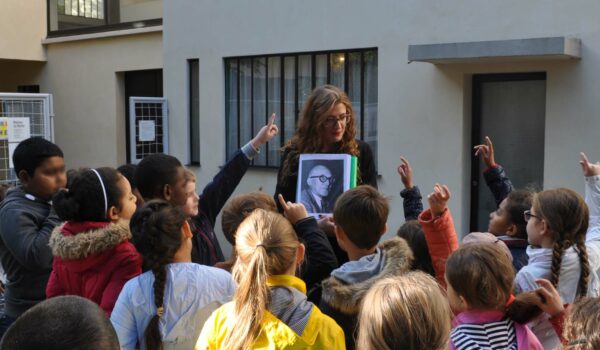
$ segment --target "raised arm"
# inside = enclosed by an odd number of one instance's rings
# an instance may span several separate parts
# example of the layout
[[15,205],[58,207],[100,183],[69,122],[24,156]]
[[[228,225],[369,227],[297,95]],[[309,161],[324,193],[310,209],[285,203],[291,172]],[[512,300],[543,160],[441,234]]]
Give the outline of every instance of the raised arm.
[[399,193],[403,199],[403,205],[405,221],[412,220],[416,220],[421,212],[423,211],[422,197],[419,188],[413,184],[413,171],[411,166],[407,159],[401,156],[401,164],[398,166],[397,171],[405,188]]
[[488,187],[494,196],[497,207],[503,201],[514,188],[503,167],[495,162],[494,147],[490,138],[486,135],[485,139],[485,143],[475,146],[475,156],[481,156],[487,167],[483,174],[485,180]]
[[422,212],[419,216],[419,221],[422,225],[433,266],[438,281],[444,288],[446,287],[445,276],[445,268],[446,262],[450,254],[458,248],[458,241],[451,214],[447,207],[447,203],[451,196],[448,186],[436,184],[432,193],[428,195],[428,200],[430,208]]
[[241,180],[248,169],[251,159],[258,153],[261,146],[272,139],[278,132],[278,127],[274,124],[275,114],[272,114],[269,123],[261,128],[254,138],[234,154],[234,155],[217,174],[210,183],[206,185],[199,199],[201,212],[199,215],[205,214],[213,227],[217,216]]

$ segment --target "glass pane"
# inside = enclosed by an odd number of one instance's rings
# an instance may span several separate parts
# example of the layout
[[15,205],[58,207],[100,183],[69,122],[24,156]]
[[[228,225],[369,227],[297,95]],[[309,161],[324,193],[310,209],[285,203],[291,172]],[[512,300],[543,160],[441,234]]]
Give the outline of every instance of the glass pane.
[[285,57],[284,60],[284,128],[283,132],[284,136],[284,140],[289,140],[294,134],[296,125],[295,121],[297,113],[296,109],[295,90],[296,86],[295,81],[295,57]]
[[240,143],[240,147],[246,144],[252,137],[252,112],[251,108],[252,68],[252,59],[240,59],[240,73],[241,73],[239,86],[240,92],[240,137],[241,135]]
[[315,76],[316,74],[315,81],[315,87],[327,84],[327,56],[326,54],[322,54],[320,55],[316,55],[315,60]]
[[227,131],[226,136],[226,149],[228,160],[235,150],[239,148],[238,141],[238,132],[239,128],[238,123],[238,108],[237,110],[238,102],[237,96],[238,78],[238,68],[236,59],[230,59],[225,61],[226,87],[226,127]]
[[375,158],[375,162],[377,167],[377,120],[378,98],[378,61],[377,50],[364,52],[365,75],[364,88],[364,141],[370,144]]
[[297,79],[298,87],[298,107],[301,111],[304,103],[310,94],[312,90],[312,66],[311,55],[303,55],[298,57],[298,81]]
[[348,63],[348,95],[353,107],[355,118],[355,123],[357,131],[357,136],[355,137],[362,139],[363,137],[361,133],[361,100],[361,52],[348,53],[349,62]]
[[[546,97],[546,80],[528,80],[524,81],[507,81],[482,83],[479,102],[481,107],[479,140],[483,140],[486,135],[493,139],[496,159],[502,159],[502,164],[506,169],[510,169],[510,178],[515,188],[524,188],[541,189],[543,184],[544,164],[545,113]],[[497,207],[495,200],[485,184],[483,173],[485,169],[484,162],[479,162],[478,182],[478,227],[486,231],[490,212],[495,211]]]
[[190,83],[189,81],[190,93],[189,97],[190,99],[190,133],[191,137],[190,144],[190,158],[192,162],[199,163],[200,161],[200,144],[199,136],[200,131],[199,118],[199,59],[189,60]]
[[[253,59],[253,66],[254,74],[252,79],[253,83],[253,136],[265,125],[267,120],[266,101],[266,59],[262,57]],[[263,149],[254,159],[254,165],[266,166],[266,153]]]
[[331,78],[330,82],[344,91],[344,84],[345,62],[345,53],[336,53],[330,55],[331,73]]
[[[280,57],[270,57],[268,60],[268,103],[267,112],[270,117],[271,113],[275,112],[277,116],[275,123],[281,128],[281,61]],[[280,155],[279,150],[281,146],[282,138],[282,131],[267,145],[269,155],[268,158],[268,165],[278,167],[280,163]]]
[[85,14],[84,12],[84,17],[91,18],[92,16],[91,6],[92,4],[91,0],[85,0],[85,4],[84,8]]

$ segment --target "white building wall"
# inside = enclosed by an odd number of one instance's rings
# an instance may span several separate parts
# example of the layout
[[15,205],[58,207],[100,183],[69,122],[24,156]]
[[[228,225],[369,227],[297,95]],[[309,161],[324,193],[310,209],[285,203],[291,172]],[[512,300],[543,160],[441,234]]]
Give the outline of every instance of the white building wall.
[[[279,53],[377,47],[379,70],[378,89],[379,189],[391,196],[390,235],[403,223],[402,202],[398,194],[402,186],[396,171],[400,154],[407,156],[414,167],[416,182],[425,196],[436,182],[448,183],[453,193],[450,205],[458,231],[463,234],[468,228],[471,154],[470,145],[470,75],[474,73],[547,71],[546,125],[544,182],[545,187],[566,186],[582,191],[583,187],[577,160],[579,150],[587,150],[594,159],[600,159],[600,119],[596,116],[600,107],[600,56],[600,25],[597,19],[600,3],[593,0],[560,1],[540,0],[483,1],[479,0],[447,1],[414,1],[311,0],[299,1],[257,0],[248,2],[182,0],[164,3],[164,93],[169,100],[171,116],[171,152],[182,159],[189,158],[188,119],[187,59],[199,58],[200,73],[201,167],[198,172],[200,186],[205,185],[225,161],[225,94],[223,57]],[[573,36],[582,39],[583,51],[581,61],[488,63],[441,65],[422,63],[407,64],[408,44],[421,44],[546,37]],[[275,171],[250,170],[235,193],[242,193],[261,187],[271,193],[275,186]]]
[[68,168],[110,166],[115,167],[126,162],[126,134],[124,76],[123,72],[130,71],[162,68],[162,33],[159,31],[150,33],[54,43],[47,45],[48,61],[42,75],[40,87],[42,92],[54,94],[54,117],[55,142],[64,150]]

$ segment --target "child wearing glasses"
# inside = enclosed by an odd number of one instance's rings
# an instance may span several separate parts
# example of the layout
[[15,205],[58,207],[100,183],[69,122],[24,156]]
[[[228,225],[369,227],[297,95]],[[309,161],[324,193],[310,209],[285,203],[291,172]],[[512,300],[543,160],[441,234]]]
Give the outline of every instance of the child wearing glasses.
[[[586,182],[586,201],[573,190],[562,188],[542,191],[534,196],[531,209],[524,212],[524,218],[527,222],[528,241],[530,245],[527,250],[530,262],[517,273],[515,283],[517,292],[530,291],[538,288],[536,279],[547,279],[556,287],[564,303],[572,303],[578,298],[588,296],[599,296],[600,286],[598,278],[600,234],[598,225],[600,208],[600,166],[589,163],[583,153],[581,162]],[[545,348],[554,348],[561,344],[546,316],[531,324],[531,328]]]

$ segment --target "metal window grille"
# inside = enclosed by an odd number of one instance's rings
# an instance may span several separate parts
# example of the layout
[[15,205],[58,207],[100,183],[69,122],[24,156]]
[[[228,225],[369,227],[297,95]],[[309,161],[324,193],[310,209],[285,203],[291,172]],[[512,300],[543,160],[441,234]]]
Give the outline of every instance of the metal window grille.
[[81,17],[97,19],[104,19],[104,0],[58,0],[57,5],[57,10],[58,14],[64,15]]
[[[0,93],[0,118],[28,118],[30,127],[30,137],[42,137],[53,142],[53,114],[52,95],[47,94]],[[18,144],[5,137],[0,137],[0,183],[5,184],[17,183],[17,178],[15,172],[10,166],[10,150],[14,148]]]
[[158,153],[168,153],[168,115],[167,102],[166,98],[152,97],[130,97],[129,101],[130,115],[130,149],[131,159],[133,163],[137,163],[146,156]]
[[333,84],[344,90],[351,100],[356,118],[355,124],[357,131],[356,137],[370,144],[373,151],[377,155],[377,69],[378,53],[376,48],[367,48],[335,51],[291,53],[254,56],[228,57],[224,59],[226,95],[225,99],[226,121],[226,151],[229,156],[251,138],[267,121],[272,111],[277,114],[276,123],[280,126],[281,134],[267,144],[266,151],[258,155],[251,164],[255,167],[275,168],[279,166],[280,158],[279,150],[294,133],[300,112],[312,89],[323,84]]

